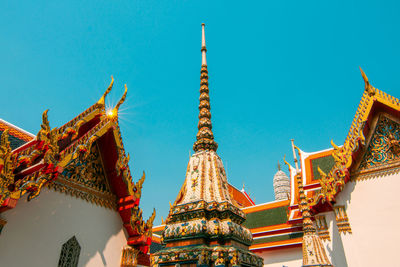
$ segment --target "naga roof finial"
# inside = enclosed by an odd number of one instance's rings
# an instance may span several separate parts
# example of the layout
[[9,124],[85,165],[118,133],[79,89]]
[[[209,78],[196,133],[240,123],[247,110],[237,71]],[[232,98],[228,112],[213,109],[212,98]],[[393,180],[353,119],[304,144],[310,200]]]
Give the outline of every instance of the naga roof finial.
[[111,82],[110,84],[102,96],[98,101],[97,103],[104,106],[105,104],[105,99],[108,94],[111,90],[113,86],[114,80],[113,76],[111,76]]
[[296,174],[300,173],[299,172],[298,162],[297,157],[295,152],[296,146],[294,144],[294,139],[291,139],[293,154],[293,156],[295,164],[296,170]]
[[117,104],[114,108],[114,110],[118,112],[119,108],[124,102],[126,98],[127,92],[128,88],[127,90],[127,86],[126,84],[124,85],[125,89],[124,93],[120,100],[119,100]]
[[127,92],[127,86],[125,83],[125,90],[123,95],[116,105],[113,109],[108,111],[106,115],[112,119],[118,118],[118,114],[120,106],[123,104],[126,98]]
[[202,45],[201,50],[202,56],[200,92],[199,119],[198,127],[197,140],[193,146],[193,150],[196,152],[204,150],[211,150],[216,151],[219,145],[214,141],[214,137],[212,132],[212,128],[210,106],[210,101],[208,83],[208,74],[206,56],[206,50],[205,33],[205,25],[203,22],[202,27]]
[[368,78],[364,72],[361,67],[359,67],[360,69],[361,74],[363,78],[365,85],[365,89],[368,93],[371,96],[375,94],[375,90],[373,89],[375,89],[369,82]]

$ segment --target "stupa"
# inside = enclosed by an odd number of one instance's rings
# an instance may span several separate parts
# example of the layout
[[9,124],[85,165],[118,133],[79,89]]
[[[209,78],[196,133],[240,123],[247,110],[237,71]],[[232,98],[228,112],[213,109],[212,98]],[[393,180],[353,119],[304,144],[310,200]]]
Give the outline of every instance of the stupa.
[[206,56],[205,25],[202,23],[202,45],[201,49],[202,57],[200,92],[199,119],[197,138],[193,146],[194,154],[190,157],[184,182],[173,205],[166,220],[166,226],[162,234],[163,249],[151,255],[152,266],[263,266],[263,259],[248,251],[253,239],[250,230],[243,226],[246,217],[234,200],[228,189],[228,182],[222,161],[216,152],[218,147],[213,135],[211,119]]
[[281,169],[279,162],[278,163],[278,170],[274,176],[273,180],[273,184],[275,196],[275,200],[284,200],[289,198],[290,192],[290,181],[288,177]]

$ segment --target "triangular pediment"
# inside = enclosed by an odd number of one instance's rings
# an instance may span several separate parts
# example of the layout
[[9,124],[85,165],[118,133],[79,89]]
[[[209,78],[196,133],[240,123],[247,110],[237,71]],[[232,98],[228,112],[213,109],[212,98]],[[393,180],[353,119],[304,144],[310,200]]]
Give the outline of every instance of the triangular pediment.
[[380,168],[384,168],[400,160],[400,123],[394,118],[386,114],[381,113],[377,118],[374,130],[370,138],[366,149],[364,153],[358,168],[358,171],[362,172],[368,170]]
[[78,197],[95,204],[110,208],[115,208],[116,202],[116,197],[112,192],[105,173],[104,168],[98,147],[95,142],[91,148],[90,154],[85,158],[77,158],[72,160],[67,164],[62,173],[57,179],[49,185],[50,188]]

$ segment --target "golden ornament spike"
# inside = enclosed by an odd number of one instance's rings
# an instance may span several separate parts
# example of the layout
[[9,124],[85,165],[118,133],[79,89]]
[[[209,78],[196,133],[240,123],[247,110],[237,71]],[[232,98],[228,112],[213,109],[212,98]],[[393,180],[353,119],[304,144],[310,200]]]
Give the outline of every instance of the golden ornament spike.
[[152,229],[153,223],[156,216],[156,211],[154,207],[152,215],[150,217],[147,221],[146,223],[147,229]]
[[119,108],[124,102],[126,98],[127,92],[128,89],[126,84],[123,86],[125,86],[125,90],[123,95],[120,100],[119,100],[117,104],[114,108],[114,111],[117,116],[119,109]]
[[285,158],[286,158],[286,155],[284,155],[283,160],[286,165],[290,168],[290,164],[287,162]]
[[368,78],[365,73],[362,69],[363,68],[359,67],[361,74],[365,83],[365,88],[367,88],[369,84]]
[[293,156],[295,164],[296,170],[296,174],[299,173],[298,161],[296,155],[295,150],[296,146],[294,144],[294,139],[291,139],[292,146]]
[[142,187],[145,180],[145,173],[143,170],[143,174],[141,178],[135,185],[137,191],[136,192],[137,198],[140,198],[141,194]]
[[48,109],[44,111],[42,115],[42,121],[41,128],[38,133],[37,136],[37,140],[42,140],[44,138],[43,134],[47,134],[50,130],[49,122],[48,120],[48,116],[47,114],[49,110]]
[[113,76],[111,76],[111,82],[110,84],[102,96],[98,101],[97,103],[103,106],[105,105],[105,99],[108,94],[111,90],[113,86],[114,80]]
[[360,69],[361,74],[363,78],[365,85],[365,91],[369,94],[367,95],[371,96],[375,94],[375,89],[369,82],[368,78],[365,73],[362,69],[363,68],[359,67]]
[[339,150],[340,148],[340,147],[336,145],[333,141],[333,138],[331,141],[331,145],[333,146],[335,150]]
[[205,25],[203,22],[202,27],[202,45],[201,49],[202,57],[201,74],[200,81],[201,79],[200,88],[200,94],[199,115],[198,132],[196,136],[197,141],[193,144],[193,150],[196,152],[206,150],[211,150],[216,151],[219,145],[214,141],[214,137],[212,132],[212,128],[210,106],[210,102],[208,82],[208,74],[206,56],[206,50],[205,35]]

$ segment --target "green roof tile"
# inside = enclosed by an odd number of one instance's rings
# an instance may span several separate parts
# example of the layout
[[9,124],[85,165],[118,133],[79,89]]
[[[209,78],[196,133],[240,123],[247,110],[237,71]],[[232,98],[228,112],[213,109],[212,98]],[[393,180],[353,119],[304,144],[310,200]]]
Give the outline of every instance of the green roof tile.
[[266,243],[280,241],[282,241],[297,238],[301,237],[303,236],[303,232],[299,232],[297,233],[293,233],[276,236],[267,237],[263,238],[254,239],[252,245]]
[[317,180],[321,178],[321,177],[318,171],[318,167],[319,165],[320,169],[326,173],[329,173],[330,169],[331,170],[335,163],[334,159],[331,155],[311,160],[312,169],[313,173],[313,180]]
[[271,209],[265,210],[260,211],[246,214],[246,220],[244,224],[246,227],[251,229],[254,228],[269,226],[273,225],[282,224],[287,222],[287,206],[282,206],[284,207],[279,207]]

